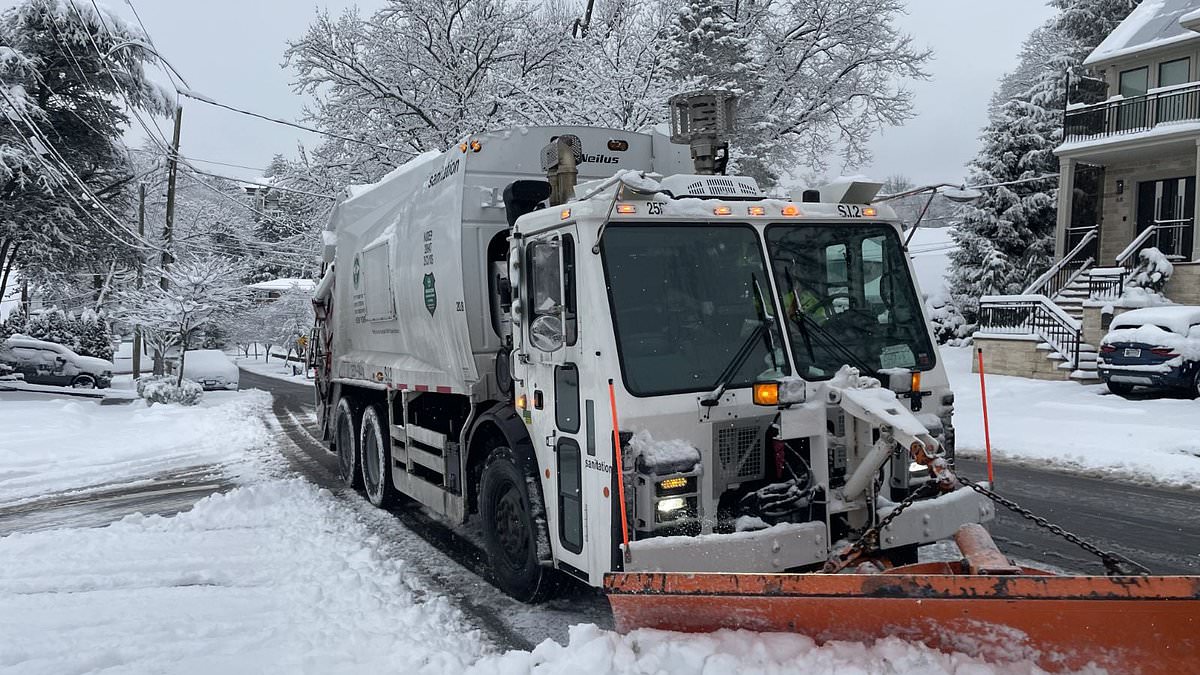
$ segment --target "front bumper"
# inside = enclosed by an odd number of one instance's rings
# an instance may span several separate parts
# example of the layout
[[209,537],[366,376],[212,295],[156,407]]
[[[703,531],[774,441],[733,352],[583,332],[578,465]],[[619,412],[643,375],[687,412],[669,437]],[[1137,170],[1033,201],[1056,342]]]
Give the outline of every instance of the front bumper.
[[1122,367],[1116,368],[1099,365],[1097,370],[1102,381],[1161,388],[1173,388],[1186,387],[1191,383],[1184,366],[1178,366],[1166,371],[1157,370],[1155,366],[1149,366],[1145,369],[1139,369],[1135,367]]
[[696,536],[676,536],[654,537],[629,543],[632,561],[625,564],[625,571],[688,572],[782,572],[788,569],[824,562],[830,554],[824,522],[782,524],[756,531]]

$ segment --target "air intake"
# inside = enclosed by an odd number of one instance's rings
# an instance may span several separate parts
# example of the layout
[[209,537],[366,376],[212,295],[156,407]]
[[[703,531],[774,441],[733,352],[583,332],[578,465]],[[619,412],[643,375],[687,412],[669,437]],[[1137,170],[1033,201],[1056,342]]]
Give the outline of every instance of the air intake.
[[676,198],[692,197],[697,198],[715,198],[731,200],[746,199],[759,199],[764,196],[753,178],[742,176],[727,176],[693,175],[682,174],[668,177],[659,182],[662,189],[669,192]]

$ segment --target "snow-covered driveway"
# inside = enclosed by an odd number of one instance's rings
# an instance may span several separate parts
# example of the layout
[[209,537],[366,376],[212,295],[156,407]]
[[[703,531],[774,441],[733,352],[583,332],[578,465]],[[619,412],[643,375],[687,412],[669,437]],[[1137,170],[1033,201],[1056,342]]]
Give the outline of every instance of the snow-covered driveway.
[[[568,645],[547,640],[530,651],[497,651],[474,626],[474,618],[445,596],[441,588],[398,555],[385,537],[407,537],[403,528],[375,526],[387,513],[363,510],[357,495],[336,495],[288,474],[273,443],[279,435],[260,391],[222,394],[203,408],[73,407],[60,401],[0,401],[0,417],[6,431],[0,473],[29,500],[44,490],[71,490],[96,485],[96,479],[138,482],[170,468],[213,461],[235,479],[230,492],[213,494],[175,517],[129,515],[102,528],[58,527],[0,537],[0,673],[428,673],[432,674],[617,673],[1037,673],[1026,663],[991,666],[962,655],[947,655],[892,638],[871,644],[837,643],[818,645],[801,636],[725,631],[707,636],[641,630],[624,637],[588,624],[572,626]],[[63,447],[70,449],[70,461],[52,456]],[[69,412],[74,421],[48,426]],[[471,575],[459,567],[443,574]]]

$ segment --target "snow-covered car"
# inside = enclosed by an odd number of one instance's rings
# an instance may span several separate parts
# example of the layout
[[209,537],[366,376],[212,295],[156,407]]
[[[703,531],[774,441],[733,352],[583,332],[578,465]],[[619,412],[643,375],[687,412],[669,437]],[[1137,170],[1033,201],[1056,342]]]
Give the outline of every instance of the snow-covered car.
[[1101,378],[1113,393],[1123,395],[1130,394],[1137,385],[1157,389],[1183,389],[1200,398],[1200,306],[1165,306],[1134,310],[1114,318],[1109,333],[1102,339],[1098,361],[1098,370]]
[[239,370],[226,354],[219,350],[189,350],[184,353],[183,366],[183,377],[201,384],[205,390],[222,389],[228,389],[237,390],[239,382]]
[[5,341],[6,350],[0,353],[7,363],[29,383],[86,388],[108,388],[112,380],[114,365],[111,361],[80,355],[63,345],[22,336],[12,336]]

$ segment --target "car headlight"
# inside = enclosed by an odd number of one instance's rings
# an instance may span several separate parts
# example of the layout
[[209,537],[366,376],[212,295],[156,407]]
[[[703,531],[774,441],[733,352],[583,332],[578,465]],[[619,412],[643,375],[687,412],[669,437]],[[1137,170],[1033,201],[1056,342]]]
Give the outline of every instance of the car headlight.
[[681,497],[676,497],[674,498],[668,498],[660,500],[657,505],[657,508],[660,513],[669,513],[683,509],[686,505],[686,501]]

